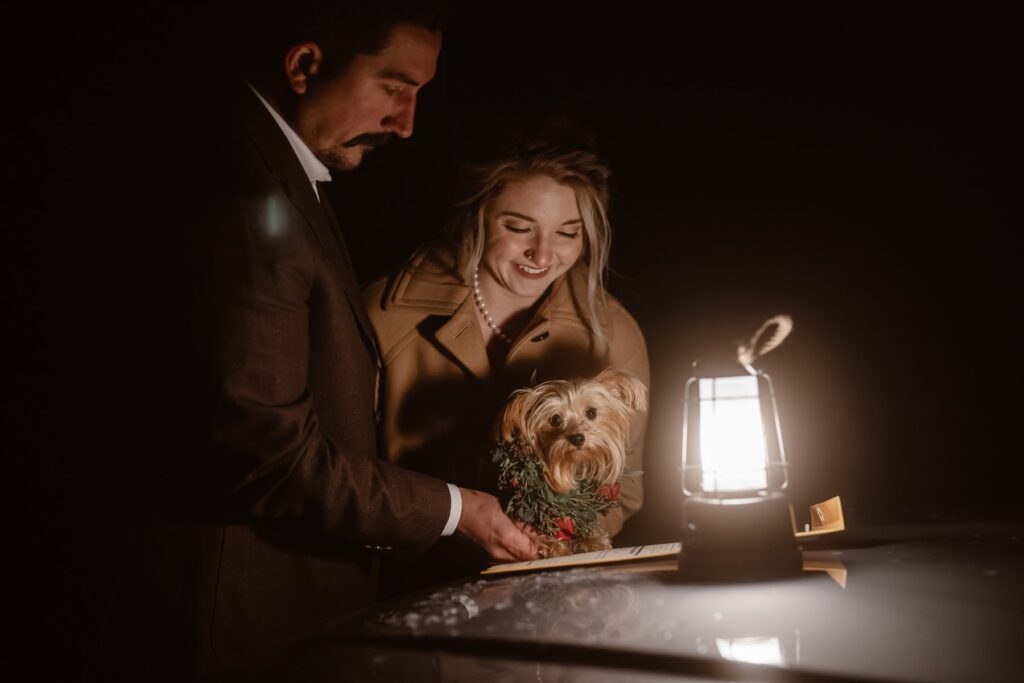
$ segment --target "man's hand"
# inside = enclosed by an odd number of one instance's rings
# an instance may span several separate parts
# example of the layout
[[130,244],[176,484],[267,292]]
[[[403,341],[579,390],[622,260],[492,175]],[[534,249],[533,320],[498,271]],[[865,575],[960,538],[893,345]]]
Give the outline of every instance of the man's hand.
[[458,533],[480,546],[497,562],[527,561],[537,559],[537,550],[535,544],[522,528],[505,515],[495,497],[489,494],[470,489],[460,488],[462,499],[462,512],[457,528]]

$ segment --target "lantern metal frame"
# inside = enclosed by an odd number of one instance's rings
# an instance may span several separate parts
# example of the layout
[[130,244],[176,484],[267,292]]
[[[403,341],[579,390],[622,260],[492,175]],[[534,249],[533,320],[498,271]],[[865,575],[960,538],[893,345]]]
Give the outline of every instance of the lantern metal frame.
[[[766,448],[764,488],[710,491],[703,488],[703,463],[700,454],[700,397],[693,385],[701,379],[738,376],[743,373],[700,373],[694,363],[695,373],[686,383],[681,472],[683,500],[682,551],[679,558],[679,571],[686,579],[705,582],[745,581],[787,577],[801,573],[802,557],[793,533],[792,518],[786,492],[789,486],[789,467],[782,438],[781,424],[773,382],[768,374],[747,365],[739,366],[757,378],[762,430]],[[695,477],[700,486],[688,485],[687,480]],[[766,408],[770,413],[770,419],[765,419]]]

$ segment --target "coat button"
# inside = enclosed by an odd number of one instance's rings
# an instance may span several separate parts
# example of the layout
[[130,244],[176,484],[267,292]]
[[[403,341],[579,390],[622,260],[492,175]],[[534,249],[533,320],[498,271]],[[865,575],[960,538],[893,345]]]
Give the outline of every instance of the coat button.
[[377,410],[374,414],[374,420],[375,424],[380,424],[382,419],[382,412],[381,410]]
[[549,337],[549,331],[544,331],[544,332],[530,339],[531,342],[539,342],[544,340]]

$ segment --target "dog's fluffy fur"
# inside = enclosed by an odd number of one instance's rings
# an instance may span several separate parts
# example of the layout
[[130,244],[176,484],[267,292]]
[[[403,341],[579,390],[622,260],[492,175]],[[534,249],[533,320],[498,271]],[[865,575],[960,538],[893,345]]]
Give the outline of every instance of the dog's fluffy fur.
[[[647,388],[634,374],[621,370],[609,369],[590,379],[547,381],[531,389],[521,389],[511,396],[499,425],[499,438],[505,442],[518,433],[544,465],[546,483],[555,492],[566,493],[574,489],[580,480],[595,480],[601,485],[612,485],[622,477],[626,466],[631,425],[634,414],[647,410]],[[599,535],[588,538],[575,538],[571,542],[547,536],[539,539],[541,556],[551,556],[611,548],[608,534],[601,529]]]

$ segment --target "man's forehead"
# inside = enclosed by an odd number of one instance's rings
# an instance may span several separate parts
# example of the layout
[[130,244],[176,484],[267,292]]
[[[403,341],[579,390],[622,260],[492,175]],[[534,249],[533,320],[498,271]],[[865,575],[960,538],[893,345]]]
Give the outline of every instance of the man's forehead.
[[386,45],[380,52],[369,57],[375,64],[375,75],[407,83],[416,86],[425,83],[433,78],[442,42],[441,34],[413,24],[399,24],[391,29]]

